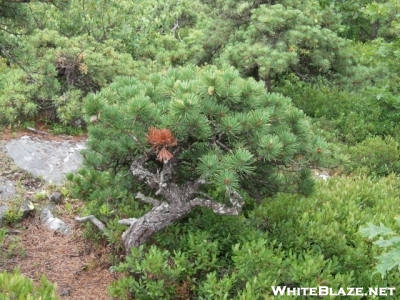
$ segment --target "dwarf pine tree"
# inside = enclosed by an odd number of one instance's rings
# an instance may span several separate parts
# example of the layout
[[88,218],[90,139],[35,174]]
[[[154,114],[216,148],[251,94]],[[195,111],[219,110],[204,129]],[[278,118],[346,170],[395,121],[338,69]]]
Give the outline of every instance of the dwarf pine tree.
[[130,218],[119,221],[131,227],[122,235],[126,249],[142,244],[154,233],[186,215],[197,206],[208,207],[216,213],[234,215],[240,214],[244,202],[243,195],[249,195],[254,199],[260,199],[280,191],[310,193],[314,185],[308,167],[332,160],[333,150],[324,140],[314,135],[305,114],[291,105],[290,99],[278,94],[266,92],[263,83],[241,78],[236,70],[231,67],[221,69],[211,66],[201,68],[190,66],[149,75],[147,80],[141,81],[133,77],[120,77],[112,84],[98,93],[89,95],[84,104],[89,135],[88,148],[84,153],[86,170],[68,178],[75,182],[75,191],[79,191],[80,196],[95,193],[97,198],[108,197],[108,201],[112,201],[110,194],[99,191],[101,174],[115,178],[106,182],[108,186],[123,179],[125,187],[129,186],[137,199],[154,207],[139,219]]
[[321,7],[317,1],[242,1],[222,0],[209,2],[210,12],[214,17],[203,41],[204,56],[203,61],[219,64],[227,63],[237,68],[243,75],[253,77],[264,81],[268,89],[272,87],[286,74],[294,74],[303,81],[309,81],[318,76],[331,77],[335,74],[349,74],[355,57],[349,50],[349,41],[338,35],[345,28],[341,23],[340,15],[336,14],[330,7]]

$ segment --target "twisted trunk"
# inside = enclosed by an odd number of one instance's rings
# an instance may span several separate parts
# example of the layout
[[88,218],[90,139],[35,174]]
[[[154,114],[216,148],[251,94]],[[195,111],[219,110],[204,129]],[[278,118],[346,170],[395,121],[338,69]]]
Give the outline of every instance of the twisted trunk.
[[125,247],[127,254],[129,254],[130,248],[139,246],[144,243],[155,233],[159,231],[173,223],[189,213],[191,209],[188,205],[179,205],[182,203],[167,204],[169,203],[163,203],[159,206],[155,207],[150,211],[140,218],[132,221],[130,227],[123,233],[122,237]]
[[153,173],[145,168],[147,157],[143,157],[136,160],[131,166],[131,174],[138,180],[144,182],[147,186],[156,191],[156,195],[163,199],[160,200],[146,196],[141,193],[137,193],[136,198],[146,203],[152,204],[153,208],[149,212],[137,219],[125,219],[118,222],[130,226],[123,234],[122,238],[128,255],[131,248],[139,246],[144,243],[155,233],[159,231],[185,216],[193,209],[197,206],[201,206],[209,208],[218,214],[229,215],[238,215],[241,211],[244,202],[241,196],[235,191],[230,192],[229,197],[229,206],[212,200],[205,194],[206,198],[195,197],[195,195],[203,194],[199,192],[200,186],[206,182],[200,178],[194,181],[189,181],[184,184],[180,185],[171,182],[172,172],[176,162],[174,160],[164,163],[163,168],[161,172]]
[[[130,227],[121,235],[128,256],[132,247],[137,247],[144,243],[155,233],[170,225],[174,222],[189,214],[191,210],[198,206],[206,207],[214,211],[214,213],[224,215],[236,215],[240,214],[244,202],[242,197],[235,191],[230,191],[228,205],[214,201],[206,194],[199,192],[200,186],[206,182],[202,179],[198,179],[194,181],[189,181],[181,185],[171,182],[172,170],[175,165],[176,161],[164,162],[162,170],[155,173],[150,172],[144,166],[148,159],[146,155],[134,161],[131,167],[131,174],[138,180],[143,182],[151,189],[156,191],[155,195],[161,198],[161,200],[152,197],[146,196],[140,192],[136,194],[135,198],[154,206],[148,213],[139,218],[123,219],[117,222]],[[102,231],[105,232],[108,230],[103,223],[94,216],[80,217],[74,218],[79,222],[90,221]],[[195,197],[195,195],[201,195],[206,198]]]

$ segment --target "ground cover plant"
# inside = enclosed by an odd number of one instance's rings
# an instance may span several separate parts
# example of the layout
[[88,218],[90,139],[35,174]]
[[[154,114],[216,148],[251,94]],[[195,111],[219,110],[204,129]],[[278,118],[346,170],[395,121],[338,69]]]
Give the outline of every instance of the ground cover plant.
[[0,273],[0,295],[3,299],[7,300],[20,299],[34,299],[53,300],[57,299],[55,292],[55,286],[51,283],[43,276],[41,280],[41,285],[38,287],[34,287],[31,279],[27,278],[22,275],[17,271],[11,274],[6,272]]

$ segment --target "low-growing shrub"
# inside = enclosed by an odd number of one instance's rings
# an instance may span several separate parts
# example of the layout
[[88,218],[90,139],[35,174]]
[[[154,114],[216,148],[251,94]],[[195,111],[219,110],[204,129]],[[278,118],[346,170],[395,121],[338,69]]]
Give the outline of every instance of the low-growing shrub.
[[[400,272],[392,272],[385,278],[374,272],[376,259],[382,250],[376,245],[365,240],[359,232],[359,227],[369,222],[384,222],[397,231],[400,226],[393,221],[399,206],[398,195],[400,191],[400,181],[392,175],[375,181],[364,177],[355,177],[331,178],[327,182],[321,181],[317,186],[316,192],[310,197],[281,194],[266,200],[259,206],[246,212],[247,216],[225,219],[202,210],[193,212],[189,217],[159,233],[153,238],[151,243],[132,250],[131,255],[116,269],[127,275],[114,283],[110,289],[111,294],[121,299],[146,299],[146,292],[151,291],[153,296],[167,299],[273,299],[272,286],[308,287],[327,286],[337,291],[340,287],[394,287],[400,280]],[[278,299],[303,299],[305,297],[283,296]],[[386,299],[398,299],[394,296]]]
[[399,144],[393,137],[387,137],[383,139],[380,136],[368,138],[354,146],[348,147],[348,154],[350,157],[350,162],[347,166],[348,171],[359,172],[372,175],[385,176],[392,172],[396,173],[400,171],[400,157]]
[[[374,244],[387,249],[387,248],[391,249],[376,257],[380,262],[376,266],[377,271],[381,274],[383,279],[391,270],[399,272],[400,270],[400,235],[391,229],[386,227],[381,223],[379,227],[369,222],[366,227],[360,228],[360,231],[363,236],[369,239],[373,239],[380,235],[380,238],[372,243]],[[400,225],[400,217],[395,218]],[[385,237],[386,239],[382,238]]]
[[336,136],[338,140],[344,142],[349,145],[353,145],[369,137],[378,135],[383,137],[389,135],[398,136],[400,116],[398,108],[400,102],[400,98],[383,88],[370,88],[360,91],[347,91],[336,88],[323,83],[317,84],[312,84],[290,80],[286,80],[282,86],[275,88],[275,90],[291,98],[295,106],[301,109],[308,115],[316,119],[315,121],[322,119],[323,130],[332,131],[336,131]]
[[0,273],[0,299],[5,300],[15,300],[19,299],[30,300],[54,300],[58,299],[56,296],[56,286],[47,280],[46,276],[42,276],[40,286],[34,287],[32,280],[20,274],[18,270],[15,270],[13,273],[3,272]]
[[273,201],[256,209],[249,219],[252,225],[258,228],[264,228],[288,251],[300,253],[311,249],[323,255],[327,261],[338,261],[334,271],[344,274],[352,274],[351,286],[370,286],[392,284],[399,282],[400,274],[393,274],[385,281],[381,280],[378,275],[373,275],[374,258],[379,253],[380,249],[370,243],[366,243],[358,232],[360,226],[369,222],[384,222],[393,228],[398,228],[398,224],[393,221],[398,212],[399,205],[398,194],[400,190],[400,180],[393,175],[375,181],[364,177],[351,178],[347,177],[330,179],[326,182],[321,183],[313,197],[289,197],[285,195],[280,195]]
[[118,75],[133,75],[135,63],[130,55],[116,51],[119,42],[110,40],[103,43],[99,43],[89,36],[80,36],[67,38],[52,30],[38,30],[20,42],[18,48],[14,50],[19,53],[21,62],[26,67],[22,69],[12,64],[0,72],[0,124],[12,124],[22,120],[29,120],[39,116],[44,119],[54,122],[59,121],[64,124],[68,124],[82,117],[82,99],[87,93],[97,91],[111,82]]

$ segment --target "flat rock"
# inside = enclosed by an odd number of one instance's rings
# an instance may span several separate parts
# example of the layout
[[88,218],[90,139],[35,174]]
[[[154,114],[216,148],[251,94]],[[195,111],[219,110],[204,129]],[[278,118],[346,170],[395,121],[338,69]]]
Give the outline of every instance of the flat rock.
[[24,136],[17,139],[12,140],[7,143],[5,147],[9,156],[13,159],[16,165],[29,172],[34,176],[41,177],[45,180],[53,183],[60,184],[65,178],[65,174],[67,173],[76,171],[82,164],[82,158],[80,151],[85,148],[85,142],[61,141],[44,140],[36,137]]
[[0,177],[0,201],[6,201],[10,200],[15,196],[16,192],[15,186],[14,185],[12,181],[6,180]]

